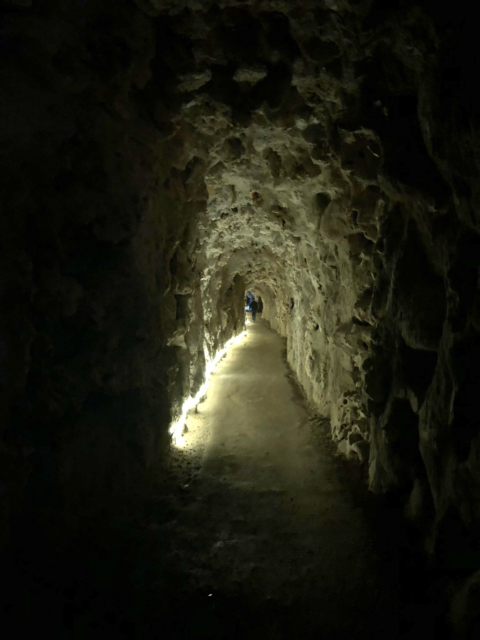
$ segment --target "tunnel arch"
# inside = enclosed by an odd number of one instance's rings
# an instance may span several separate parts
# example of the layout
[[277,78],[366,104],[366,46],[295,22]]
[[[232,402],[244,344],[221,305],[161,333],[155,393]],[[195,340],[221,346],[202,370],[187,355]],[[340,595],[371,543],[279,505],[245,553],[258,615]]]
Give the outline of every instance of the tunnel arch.
[[[432,500],[430,549],[435,549],[435,529],[453,509],[466,528],[479,528],[479,424],[475,414],[475,388],[458,365],[480,332],[478,284],[478,120],[472,71],[479,60],[472,33],[473,13],[464,5],[449,25],[443,8],[419,2],[307,2],[256,2],[200,3],[159,0],[30,3],[13,1],[1,4],[7,26],[2,74],[6,101],[1,143],[4,155],[2,237],[3,342],[2,459],[8,487],[0,495],[5,515],[36,499],[33,485],[61,510],[85,514],[136,501],[150,471],[165,460],[170,444],[169,427],[180,415],[184,401],[202,386],[207,359],[243,328],[245,287],[257,287],[265,301],[264,319],[288,341],[287,358],[316,413],[330,420],[332,437],[348,456],[359,458],[352,445],[363,441],[371,491],[398,494],[415,520],[419,485]],[[392,410],[401,406],[415,456],[404,456],[403,437],[389,434]]]

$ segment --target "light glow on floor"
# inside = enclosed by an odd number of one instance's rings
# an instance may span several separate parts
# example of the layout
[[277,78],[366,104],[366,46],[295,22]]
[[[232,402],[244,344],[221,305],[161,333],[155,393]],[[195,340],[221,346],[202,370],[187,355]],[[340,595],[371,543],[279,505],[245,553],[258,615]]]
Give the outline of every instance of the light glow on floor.
[[181,415],[178,420],[170,426],[169,432],[172,436],[172,444],[180,448],[184,446],[185,442],[183,435],[184,426],[188,412],[199,404],[202,397],[206,394],[209,384],[211,376],[220,360],[227,352],[230,347],[238,343],[247,336],[247,331],[243,332],[227,341],[223,348],[217,352],[213,358],[210,357],[206,349],[205,350],[206,367],[205,380],[195,396],[191,396],[183,403]]

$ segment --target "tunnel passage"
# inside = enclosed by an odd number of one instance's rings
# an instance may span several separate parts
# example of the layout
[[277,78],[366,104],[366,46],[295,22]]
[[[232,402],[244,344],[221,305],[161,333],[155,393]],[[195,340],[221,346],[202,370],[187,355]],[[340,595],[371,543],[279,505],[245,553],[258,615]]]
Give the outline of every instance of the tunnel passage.
[[[140,500],[151,471],[164,460],[171,441],[169,428],[204,382],[206,364],[231,337],[243,331],[245,290],[255,289],[265,302],[263,315],[287,341],[287,359],[316,411],[331,420],[331,434],[344,453],[367,464],[372,491],[400,493],[407,513],[422,522],[427,552],[435,556],[436,534],[453,508],[468,531],[478,529],[478,446],[474,372],[463,362],[474,357],[480,327],[478,289],[478,118],[473,71],[478,61],[471,9],[463,2],[452,15],[434,3],[353,1],[283,2],[175,3],[153,0],[44,3],[4,0],[0,7],[2,22],[2,300],[2,427],[1,464],[2,544],[8,544],[10,521],[25,509],[51,510],[69,526],[107,509],[129,510]],[[385,428],[396,409],[395,437]],[[429,526],[423,524],[423,501],[428,502]]]

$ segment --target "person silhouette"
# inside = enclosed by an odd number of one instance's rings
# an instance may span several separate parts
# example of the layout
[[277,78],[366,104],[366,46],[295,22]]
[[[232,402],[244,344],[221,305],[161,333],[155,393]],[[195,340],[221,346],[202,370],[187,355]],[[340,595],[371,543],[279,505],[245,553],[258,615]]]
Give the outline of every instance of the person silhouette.
[[250,307],[252,315],[252,321],[255,322],[256,320],[256,315],[258,307],[258,304],[254,297],[250,303]]

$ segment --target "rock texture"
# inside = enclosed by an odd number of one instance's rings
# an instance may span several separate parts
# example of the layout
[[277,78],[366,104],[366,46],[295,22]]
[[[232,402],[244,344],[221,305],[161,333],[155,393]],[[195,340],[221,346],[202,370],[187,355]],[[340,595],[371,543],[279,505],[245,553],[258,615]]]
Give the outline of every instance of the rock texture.
[[474,78],[478,55],[471,11],[465,4],[453,14],[434,2],[354,0],[206,2],[155,0],[33,3],[2,1],[2,152],[3,156],[2,291],[4,313],[2,429],[2,517],[6,523],[26,494],[34,504],[80,512],[136,496],[146,470],[159,460],[169,443],[168,426],[179,414],[183,400],[201,386],[206,358],[242,328],[245,286],[265,300],[264,316],[288,341],[288,359],[318,413],[331,417],[332,435],[344,452],[368,463],[372,491],[396,493],[424,534],[427,549],[450,561],[452,545],[466,533],[473,555],[480,518],[478,388],[479,317],[478,114]]

